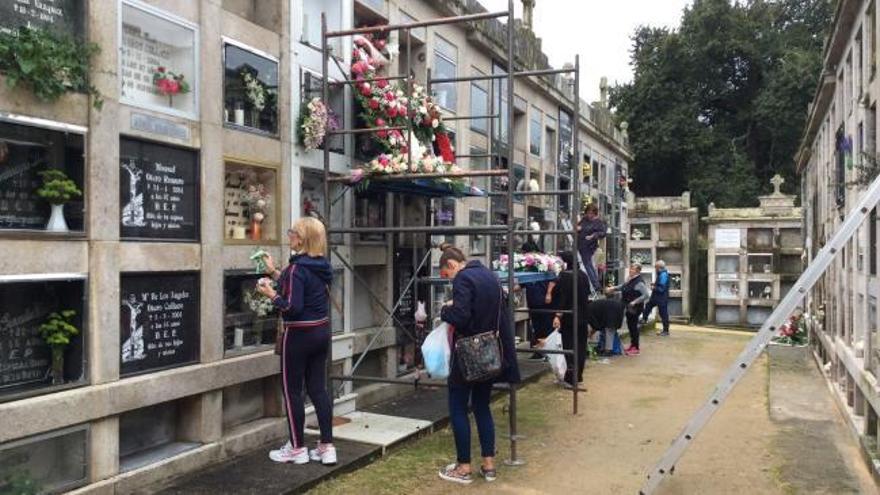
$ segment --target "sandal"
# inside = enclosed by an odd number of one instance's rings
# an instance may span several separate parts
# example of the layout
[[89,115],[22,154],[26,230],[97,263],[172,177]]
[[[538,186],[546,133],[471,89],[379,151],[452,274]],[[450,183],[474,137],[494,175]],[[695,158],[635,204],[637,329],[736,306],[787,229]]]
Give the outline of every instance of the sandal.
[[473,480],[471,473],[461,473],[458,469],[459,465],[455,463],[448,465],[438,473],[440,478],[444,480],[461,484],[471,484]]

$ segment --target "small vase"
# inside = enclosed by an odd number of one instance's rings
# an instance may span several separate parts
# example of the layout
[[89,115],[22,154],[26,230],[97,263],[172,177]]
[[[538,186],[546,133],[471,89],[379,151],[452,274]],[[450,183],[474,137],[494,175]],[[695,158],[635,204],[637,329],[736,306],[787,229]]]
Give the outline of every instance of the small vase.
[[46,226],[46,231],[57,232],[68,232],[69,229],[64,216],[64,204],[53,204],[50,218]]
[[251,240],[257,241],[261,241],[261,223],[255,220],[253,220],[251,224]]
[[243,107],[239,101],[236,106],[234,113],[234,120],[235,124],[240,126],[244,126],[245,122],[245,112]]
[[59,346],[52,346],[52,367],[51,372],[53,385],[60,385],[64,383],[64,348]]

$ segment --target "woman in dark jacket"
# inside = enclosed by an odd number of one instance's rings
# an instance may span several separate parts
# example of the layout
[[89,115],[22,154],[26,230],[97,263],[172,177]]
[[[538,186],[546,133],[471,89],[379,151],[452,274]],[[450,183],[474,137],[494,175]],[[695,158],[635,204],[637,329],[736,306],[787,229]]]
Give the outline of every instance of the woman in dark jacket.
[[[560,330],[564,350],[574,350],[574,332],[577,331],[578,344],[577,353],[577,384],[574,380],[575,373],[573,356],[566,355],[567,369],[563,383],[568,389],[583,381],[583,373],[587,355],[588,335],[587,313],[589,301],[588,300],[590,287],[587,275],[575,265],[571,252],[560,252],[559,256],[566,265],[566,270],[561,273],[553,285],[553,305],[556,310],[573,310],[575,300],[578,304],[577,326],[574,322],[573,313],[556,313],[553,320],[553,327]],[[577,276],[577,297],[574,296],[573,279],[575,272]]]
[[[274,462],[304,464],[312,460],[329,466],[338,460],[332,437],[332,407],[325,380],[325,370],[330,350],[331,334],[329,323],[329,286],[332,280],[332,268],[324,256],[326,249],[326,235],[324,225],[315,218],[307,217],[298,220],[288,232],[291,249],[297,253],[290,257],[289,264],[283,271],[277,270],[271,257],[266,256],[267,274],[278,281],[279,293],[262,280],[258,287],[259,292],[271,299],[283,318],[281,370],[290,441],[279,449],[270,451],[269,456]],[[304,385],[315,409],[321,434],[317,448],[309,451],[305,445],[303,433],[305,419],[303,389]]]
[[[450,375],[448,381],[450,420],[453,430],[457,453],[457,462],[446,466],[439,474],[444,480],[466,484],[472,483],[470,448],[471,433],[468,412],[469,401],[476,421],[483,460],[480,473],[488,481],[496,480],[494,423],[490,407],[490,400],[493,382],[518,383],[520,379],[516,358],[513,331],[510,325],[505,300],[506,295],[501,288],[497,275],[478,261],[468,261],[460,250],[445,243],[441,248],[440,266],[441,276],[453,279],[453,299],[441,309],[441,320],[454,327]],[[469,383],[464,380],[454,348],[454,340],[497,329],[500,335],[504,368],[501,375],[493,380],[477,383]]]

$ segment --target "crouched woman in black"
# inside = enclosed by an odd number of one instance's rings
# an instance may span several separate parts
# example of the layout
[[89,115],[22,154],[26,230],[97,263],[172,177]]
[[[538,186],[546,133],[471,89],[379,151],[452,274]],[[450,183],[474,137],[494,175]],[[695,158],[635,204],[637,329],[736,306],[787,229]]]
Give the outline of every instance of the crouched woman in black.
[[[441,277],[453,279],[453,298],[441,309],[441,320],[454,327],[450,373],[448,384],[450,419],[453,430],[458,461],[443,468],[439,474],[443,480],[466,484],[473,482],[471,464],[471,433],[468,412],[470,406],[476,421],[483,461],[479,473],[488,481],[496,480],[494,423],[490,407],[490,400],[493,382],[518,383],[520,378],[515,351],[513,331],[510,325],[503,292],[497,276],[479,261],[468,261],[460,250],[448,244],[444,244],[439,262]],[[463,338],[494,330],[499,332],[502,354],[502,374],[494,379],[483,382],[469,383],[464,378],[456,355],[454,341]]]
[[[296,253],[290,257],[288,266],[282,271],[277,270],[271,257],[266,256],[267,273],[278,281],[279,293],[268,284],[258,284],[258,291],[271,299],[283,318],[281,372],[290,439],[283,447],[270,452],[269,456],[274,462],[304,464],[312,460],[328,465],[337,463],[337,454],[332,442],[332,408],[325,380],[325,369],[330,349],[331,335],[329,324],[329,285],[332,280],[332,269],[324,254],[326,250],[326,233],[323,224],[315,218],[308,217],[299,219],[288,232],[291,249]],[[309,452],[305,444],[303,434],[305,417],[303,390],[304,386],[314,406],[320,429],[320,444]]]

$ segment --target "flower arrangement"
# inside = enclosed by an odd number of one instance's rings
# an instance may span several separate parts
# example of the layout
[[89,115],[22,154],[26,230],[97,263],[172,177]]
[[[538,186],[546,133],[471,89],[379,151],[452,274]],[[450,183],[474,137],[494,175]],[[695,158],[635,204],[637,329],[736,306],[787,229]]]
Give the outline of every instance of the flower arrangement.
[[452,174],[462,171],[459,167],[453,164],[444,162],[441,157],[436,157],[428,153],[425,153],[418,157],[413,157],[411,165],[407,156],[396,154],[391,155],[387,154],[382,154],[368,163],[366,168],[366,172],[371,175],[385,175],[409,173],[415,174],[419,173],[432,174]]
[[[564,270],[566,266],[562,259],[553,255],[541,253],[514,253],[514,272],[552,272],[557,275]],[[506,271],[508,267],[509,261],[508,255],[502,254],[498,260],[492,262],[494,271]]]
[[806,323],[807,315],[795,314],[790,317],[786,322],[779,327],[778,335],[773,338],[773,342],[775,343],[793,346],[804,346],[807,342],[807,332]]
[[265,220],[270,202],[271,197],[268,188],[262,183],[257,183],[251,182],[247,187],[242,196],[242,203],[246,205],[251,219],[257,223],[261,223]]
[[52,355],[52,369],[53,383],[58,384],[63,383],[64,359],[64,350],[71,342],[71,338],[79,334],[79,330],[72,324],[76,315],[76,311],[72,310],[63,310],[59,312],[53,312],[49,315],[44,323],[39,326],[39,332],[44,341],[50,346]]
[[245,88],[245,96],[257,112],[262,112],[266,106],[268,95],[267,87],[250,71],[246,70],[242,70],[240,74]]
[[162,66],[158,66],[153,73],[153,82],[154,86],[161,95],[168,96],[170,101],[171,97],[180,94],[185,94],[190,92],[190,86],[183,74],[178,74],[168,70]]
[[299,130],[300,144],[308,150],[317,150],[323,143],[328,131],[336,131],[339,127],[339,122],[337,117],[333,111],[318,98],[312,98],[307,104],[303,106],[304,109],[300,116],[298,126]]
[[271,314],[276,310],[272,300],[264,296],[255,289],[245,290],[243,294],[243,300],[250,310],[254,312],[257,316],[262,318]]
[[51,204],[56,205],[64,204],[68,202],[73,198],[82,196],[82,192],[77,186],[63,171],[56,169],[48,169],[39,173],[43,180],[43,185],[36,191],[39,196]]

